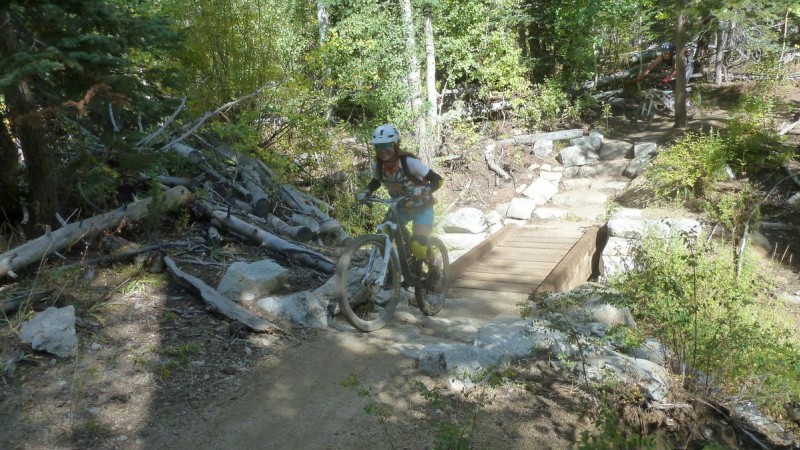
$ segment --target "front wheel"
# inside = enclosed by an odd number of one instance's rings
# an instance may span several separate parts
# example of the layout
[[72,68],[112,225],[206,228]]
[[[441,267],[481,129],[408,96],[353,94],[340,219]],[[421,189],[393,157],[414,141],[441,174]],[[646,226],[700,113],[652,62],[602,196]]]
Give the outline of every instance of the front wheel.
[[650,128],[651,123],[654,115],[654,101],[651,96],[647,96],[640,102],[635,113],[634,119],[635,127],[640,131],[645,131]]
[[383,254],[387,236],[371,234],[360,236],[351,242],[344,250],[336,266],[337,280],[337,289],[340,296],[339,305],[341,312],[350,324],[361,331],[370,332],[384,327],[394,314],[400,295],[400,270],[399,257],[392,246],[385,275],[381,280],[381,273],[384,267]]
[[437,314],[444,306],[447,296],[449,284],[449,260],[445,245],[440,239],[433,237],[429,237],[429,246],[432,253],[426,260],[421,262],[421,266],[418,272],[419,278],[414,288],[416,302],[423,314],[430,316]]

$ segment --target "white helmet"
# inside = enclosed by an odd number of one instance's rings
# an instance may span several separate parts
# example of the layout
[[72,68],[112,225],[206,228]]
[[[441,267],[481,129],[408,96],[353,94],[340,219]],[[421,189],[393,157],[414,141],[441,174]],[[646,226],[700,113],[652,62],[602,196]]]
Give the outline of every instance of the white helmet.
[[372,138],[372,144],[393,143],[399,142],[400,137],[399,132],[394,125],[390,124],[385,124],[376,128],[373,133]]

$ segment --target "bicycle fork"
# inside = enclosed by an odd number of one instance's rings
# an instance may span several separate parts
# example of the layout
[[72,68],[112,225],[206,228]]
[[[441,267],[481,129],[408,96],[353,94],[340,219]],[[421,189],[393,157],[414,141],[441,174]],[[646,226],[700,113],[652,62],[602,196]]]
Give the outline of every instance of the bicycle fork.
[[[383,286],[387,273],[392,250],[391,235],[397,226],[389,221],[380,225],[378,228],[385,239],[382,255],[379,253],[377,247],[372,249],[367,266],[365,277],[362,281],[366,286]],[[380,270],[377,270],[376,264],[379,264]]]

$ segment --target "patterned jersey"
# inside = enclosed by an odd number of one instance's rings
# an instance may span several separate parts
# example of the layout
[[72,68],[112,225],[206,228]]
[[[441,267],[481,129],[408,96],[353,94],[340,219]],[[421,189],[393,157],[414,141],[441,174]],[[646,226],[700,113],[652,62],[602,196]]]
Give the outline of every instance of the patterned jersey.
[[[428,173],[430,169],[423,163],[419,159],[408,156],[404,156],[408,170],[413,179],[409,178],[403,169],[401,161],[398,161],[395,167],[388,169],[382,164],[381,167],[382,174],[378,172],[377,164],[373,161],[372,170],[373,178],[379,180],[392,198],[403,197],[411,194],[414,188],[423,184],[423,179]],[[413,198],[402,202],[399,206],[405,210],[410,211],[425,206],[431,205],[433,201],[432,195],[429,194],[423,197]]]

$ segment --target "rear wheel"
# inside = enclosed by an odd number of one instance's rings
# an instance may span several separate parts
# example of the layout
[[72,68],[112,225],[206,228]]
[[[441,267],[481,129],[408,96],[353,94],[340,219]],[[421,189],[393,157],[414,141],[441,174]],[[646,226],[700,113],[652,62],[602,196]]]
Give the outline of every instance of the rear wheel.
[[432,257],[424,261],[418,262],[420,264],[418,274],[420,278],[416,284],[415,289],[415,297],[417,304],[422,312],[426,315],[431,316],[436,314],[441,310],[445,303],[447,296],[449,285],[449,260],[445,245],[442,241],[434,237],[429,237],[429,245],[433,253]]
[[368,332],[383,328],[393,315],[398,303],[400,292],[400,270],[399,259],[395,250],[391,249],[385,277],[382,282],[379,278],[383,265],[382,253],[385,247],[386,235],[363,235],[352,241],[343,252],[336,266],[337,280],[337,289],[340,295],[339,306],[342,313],[350,324],[361,331]]
[[640,131],[645,131],[650,128],[654,113],[654,99],[650,96],[646,96],[640,102],[635,113],[634,120],[636,128]]

